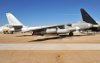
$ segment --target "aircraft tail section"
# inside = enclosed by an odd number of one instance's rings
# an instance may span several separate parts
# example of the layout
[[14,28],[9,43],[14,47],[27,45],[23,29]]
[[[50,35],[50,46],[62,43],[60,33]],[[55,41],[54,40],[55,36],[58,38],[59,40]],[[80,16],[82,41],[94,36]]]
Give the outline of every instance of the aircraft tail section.
[[83,21],[88,22],[86,23],[97,24],[95,20],[83,9],[81,7],[80,11],[81,11]]
[[10,25],[15,26],[23,26],[23,25],[13,14],[9,12],[10,13],[6,13],[7,18]]
[[15,31],[21,31],[21,29],[24,25],[11,13],[6,13],[6,16],[8,20],[10,26],[14,27]]

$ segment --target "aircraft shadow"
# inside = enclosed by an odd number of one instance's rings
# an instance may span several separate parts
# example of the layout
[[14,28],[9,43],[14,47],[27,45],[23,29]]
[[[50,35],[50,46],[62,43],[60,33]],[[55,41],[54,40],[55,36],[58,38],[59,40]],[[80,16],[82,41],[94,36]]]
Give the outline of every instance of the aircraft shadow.
[[74,35],[74,37],[86,36],[92,36],[96,34],[90,33],[87,34],[83,35]]
[[65,35],[54,37],[50,37],[38,39],[32,40],[28,42],[33,42],[36,41],[34,42],[38,41],[36,42],[41,41],[51,40],[58,39],[62,39],[66,37],[71,37],[69,38],[73,37],[77,37],[84,36],[90,36],[95,34],[89,34],[85,35],[75,35],[73,36]]
[[23,37],[32,36],[34,35],[22,35],[18,36],[15,37]]
[[55,39],[61,39],[67,37],[65,36],[58,36],[56,37],[50,37],[38,39],[30,41],[28,42],[40,41],[50,40]]

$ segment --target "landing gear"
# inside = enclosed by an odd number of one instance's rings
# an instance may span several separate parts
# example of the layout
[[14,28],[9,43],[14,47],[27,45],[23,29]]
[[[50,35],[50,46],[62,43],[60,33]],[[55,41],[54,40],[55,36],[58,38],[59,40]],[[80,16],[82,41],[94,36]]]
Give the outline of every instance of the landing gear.
[[3,31],[4,34],[13,34],[15,32],[13,31]]
[[5,33],[7,32],[3,31],[4,34],[7,34]]
[[13,31],[11,31],[10,34],[13,34]]
[[70,31],[69,36],[73,36],[74,35],[72,31],[71,33]]
[[36,33],[32,32],[32,35],[43,36],[44,36],[44,34],[38,33]]
[[8,34],[8,31],[3,31],[4,34]]
[[34,32],[32,32],[32,35],[34,35]]

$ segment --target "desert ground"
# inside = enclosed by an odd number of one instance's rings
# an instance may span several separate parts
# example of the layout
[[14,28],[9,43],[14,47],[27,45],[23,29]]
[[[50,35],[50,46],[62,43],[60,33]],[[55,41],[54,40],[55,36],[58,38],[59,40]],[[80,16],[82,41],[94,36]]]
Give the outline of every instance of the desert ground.
[[31,50],[27,51],[17,51],[15,50],[11,51],[7,51],[3,50],[5,51],[0,51],[0,63],[100,63],[100,51],[29,51]]
[[87,35],[88,34],[84,34],[76,32],[75,34],[74,32],[75,35],[71,37],[67,36],[63,36],[61,37],[49,35],[41,36],[32,36],[31,33],[23,33],[9,34],[0,34],[0,43],[33,43],[31,44],[36,43],[50,43],[48,44],[53,43],[67,43],[65,44],[70,43],[100,43],[100,33],[95,33],[97,34],[92,33]]
[[[0,50],[0,63],[100,63],[100,50]],[[74,34],[76,35],[72,37],[66,36],[61,37],[53,36],[47,36],[49,35],[41,36],[33,36],[29,33],[17,33],[15,34],[0,34],[0,44],[99,44],[100,42],[100,33],[92,34],[87,35],[78,33],[76,34]]]

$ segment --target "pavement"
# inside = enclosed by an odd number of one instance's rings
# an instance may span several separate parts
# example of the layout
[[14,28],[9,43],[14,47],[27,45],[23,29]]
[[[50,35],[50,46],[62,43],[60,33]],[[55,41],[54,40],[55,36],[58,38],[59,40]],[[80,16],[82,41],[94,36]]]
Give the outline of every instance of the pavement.
[[100,44],[0,44],[0,50],[93,50],[91,51],[96,50],[100,50]]

